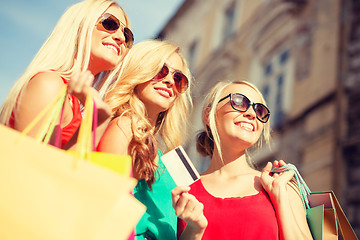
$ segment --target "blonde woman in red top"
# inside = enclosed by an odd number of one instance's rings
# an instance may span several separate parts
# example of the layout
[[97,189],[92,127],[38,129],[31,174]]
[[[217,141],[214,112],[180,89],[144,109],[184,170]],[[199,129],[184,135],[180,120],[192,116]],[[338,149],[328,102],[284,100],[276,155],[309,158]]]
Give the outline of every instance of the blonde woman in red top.
[[[64,105],[64,111],[61,126],[62,148],[68,148],[75,144],[76,137],[73,137],[80,124],[81,117],[80,104],[84,104],[85,99],[89,91],[92,91],[98,110],[98,123],[104,123],[110,119],[111,109],[102,100],[97,91],[102,87],[107,87],[106,81],[111,78],[112,70],[119,65],[133,43],[133,36],[129,28],[129,21],[124,11],[115,1],[107,0],[85,0],[70,7],[63,15],[46,41],[40,49],[26,70],[14,85],[0,110],[0,122],[17,130],[22,131],[57,95],[64,84],[68,84],[68,93]],[[38,124],[28,135],[35,136],[42,124]],[[100,137],[105,128],[99,127],[97,136]]]
[[[249,163],[248,149],[262,144],[263,141],[268,143],[270,138],[270,129],[269,122],[270,112],[260,91],[253,85],[244,81],[239,82],[220,82],[213,88],[205,102],[205,107],[203,113],[203,121],[206,129],[198,135],[197,148],[202,155],[209,155],[211,159],[210,166],[202,175],[200,180],[187,187],[177,187],[172,191],[173,203],[178,218],[178,235],[180,239],[254,239],[258,240],[281,239],[312,239],[307,223],[304,209],[296,186],[290,182],[293,176],[292,172],[270,175],[272,164],[268,163],[262,172],[255,170]],[[281,166],[286,163],[275,161],[274,166]]]

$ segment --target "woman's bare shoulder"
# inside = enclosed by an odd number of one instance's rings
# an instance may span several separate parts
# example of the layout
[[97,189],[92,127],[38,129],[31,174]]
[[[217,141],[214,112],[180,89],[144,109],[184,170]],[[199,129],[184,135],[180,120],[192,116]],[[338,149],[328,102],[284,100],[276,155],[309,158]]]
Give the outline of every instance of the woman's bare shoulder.
[[44,94],[51,96],[55,96],[53,94],[59,91],[64,84],[64,82],[60,75],[56,72],[51,71],[47,72],[43,72],[39,73],[32,77],[27,86],[26,89],[27,92],[40,92]]
[[115,117],[109,124],[105,132],[100,141],[98,146],[98,150],[100,151],[118,154],[129,154],[128,149],[130,143],[133,135],[131,129],[131,119],[122,117]]
[[115,118],[110,122],[108,128],[113,130],[116,129],[115,131],[117,132],[121,132],[127,139],[131,139],[133,135],[132,128],[132,121],[130,117],[125,115],[123,115]]

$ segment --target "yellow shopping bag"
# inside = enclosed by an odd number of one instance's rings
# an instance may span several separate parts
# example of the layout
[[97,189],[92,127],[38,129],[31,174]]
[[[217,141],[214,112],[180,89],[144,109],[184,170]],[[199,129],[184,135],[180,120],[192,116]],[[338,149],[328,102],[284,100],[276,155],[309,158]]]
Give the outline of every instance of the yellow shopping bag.
[[95,147],[95,136],[93,135],[97,126],[97,122],[93,120],[95,120],[97,116],[96,108],[93,101],[92,97],[90,92],[87,97],[85,105],[84,116],[82,123],[80,127],[79,134],[77,142],[77,151],[72,153],[79,158],[89,160],[89,161],[116,172],[125,176],[130,176],[132,167],[132,159],[129,155],[125,156],[115,154],[100,152],[93,151]]
[[[146,208],[129,193],[136,184],[136,180],[108,170],[90,162],[81,159],[76,161],[76,165],[74,169],[74,156],[63,150],[56,148],[36,139],[31,138],[19,132],[4,126],[0,124],[0,233],[1,239],[29,239],[44,240],[52,239],[57,240],[64,239],[68,240],[123,239],[127,239],[129,235],[144,212]],[[46,134],[38,139],[50,139]],[[55,125],[51,123],[49,128]]]

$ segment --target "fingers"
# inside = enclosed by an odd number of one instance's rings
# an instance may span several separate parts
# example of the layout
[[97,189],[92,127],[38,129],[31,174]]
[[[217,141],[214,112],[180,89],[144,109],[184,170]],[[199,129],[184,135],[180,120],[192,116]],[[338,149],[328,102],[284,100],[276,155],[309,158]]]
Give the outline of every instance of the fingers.
[[84,88],[89,87],[90,87],[94,79],[94,77],[91,73],[90,71],[85,71],[83,72],[78,72],[73,75],[70,80],[68,84],[69,87],[69,91],[78,92],[84,91],[83,90]]
[[280,177],[279,175],[279,181],[281,181],[287,184],[293,177],[294,176],[294,172],[292,171],[285,171],[287,172],[283,172],[281,175]]
[[[277,173],[271,173],[271,163],[268,163],[264,168],[262,172],[260,177],[260,181],[263,187],[272,199],[279,199],[280,195],[287,192],[287,188],[288,184],[294,176],[294,172],[292,171],[288,171]],[[287,164],[282,160],[278,161],[274,161],[274,167],[281,167]]]
[[[268,174],[271,170],[272,168],[272,163],[270,162],[268,162],[264,168],[263,167],[262,173],[266,173],[265,172]],[[274,163],[275,165],[275,162]]]
[[173,204],[173,208],[175,209],[179,199],[182,194],[187,192],[190,191],[190,187],[186,186],[178,186],[174,188],[171,192],[172,200]]
[[274,174],[272,177],[273,179],[272,183],[272,187],[279,188],[286,187],[289,181],[293,178],[294,174],[294,172],[292,171],[287,171],[278,174]]
[[176,215],[179,217],[185,217],[185,218],[196,208],[199,203],[199,202],[193,195],[188,193],[190,189],[190,187],[178,186],[171,191],[171,193],[173,201],[173,206],[175,210]]
[[268,162],[266,166],[263,169],[260,176],[260,181],[264,189],[269,189],[270,186],[273,179],[273,178],[270,174],[270,172],[272,168],[272,166],[271,162]]
[[279,163],[279,167],[286,165],[286,163],[282,160],[280,160]]
[[188,193],[183,193],[179,199],[175,207],[175,211],[176,215],[184,219],[186,219],[190,217],[193,212],[194,209],[199,202],[197,200],[194,196]]
[[84,104],[88,91],[92,88],[91,86],[94,80],[94,77],[89,70],[81,72],[74,73],[74,74],[71,78],[68,83],[68,92],[76,97]]
[[[271,190],[274,186],[281,187],[286,186],[286,185],[293,177],[295,172],[289,171],[278,173],[271,173],[272,167],[272,165],[269,161],[265,167],[264,167],[262,172],[260,176],[260,180],[263,186],[266,190]],[[282,160],[279,161],[275,160],[274,163],[274,167],[278,167],[286,165],[286,163]]]
[[68,93],[78,98],[80,102],[84,105],[87,97],[91,91],[93,99],[97,108],[98,118],[98,125],[100,125],[108,119],[109,119],[112,113],[112,110],[109,105],[104,102],[102,98],[99,94],[97,90],[92,87],[93,82],[94,78],[93,74],[87,70],[88,71],[78,72],[74,73],[68,83]]
[[171,192],[172,195],[180,195],[181,193],[190,191],[190,187],[188,186],[178,186],[174,188]]
[[260,179],[263,185],[265,184],[266,186],[271,180],[272,176],[270,174],[272,167],[271,161],[270,163],[269,161],[263,169],[260,176]]
[[[187,192],[182,192],[179,197],[178,200],[174,206],[175,212],[176,215],[180,218],[187,222],[188,226],[189,226],[197,231],[199,231],[207,226],[207,222],[206,217],[205,217],[203,212],[204,208],[204,205],[196,199],[196,197],[191,194]],[[182,189],[177,188],[179,189],[174,189],[172,193],[178,193],[178,191]],[[180,194],[176,195],[174,196],[179,196],[179,195]]]
[[200,230],[206,228],[207,224],[207,220],[204,214],[204,205],[200,202],[196,201],[194,206],[189,216],[186,217],[187,222],[191,224],[191,222],[193,226],[196,229]]
[[279,163],[276,159],[274,162],[274,167],[279,167]]
[[275,160],[274,163],[274,167],[281,167],[285,165],[287,164],[282,160],[277,161],[279,160]]

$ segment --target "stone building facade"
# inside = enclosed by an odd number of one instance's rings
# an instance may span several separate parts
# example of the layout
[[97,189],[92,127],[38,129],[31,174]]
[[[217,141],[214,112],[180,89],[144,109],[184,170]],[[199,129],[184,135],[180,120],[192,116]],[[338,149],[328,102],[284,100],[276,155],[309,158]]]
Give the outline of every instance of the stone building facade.
[[346,133],[341,143],[342,147],[342,162],[348,166],[345,181],[347,185],[346,192],[347,197],[346,200],[349,220],[356,229],[358,236],[360,235],[360,177],[360,123],[359,119],[360,115],[360,13],[360,0],[347,0],[343,2],[343,18],[342,49],[340,49],[342,61],[340,71],[340,76],[344,82],[343,97],[346,101],[346,109],[345,114],[346,118],[345,123],[347,127]]
[[360,117],[360,18],[360,1],[355,0],[215,0],[185,0],[183,4],[157,37],[173,42],[181,46],[183,53],[188,60],[195,78],[192,91],[195,106],[191,118],[192,127],[189,140],[184,146],[200,172],[204,170],[209,160],[198,155],[195,148],[195,137],[197,130],[202,128],[201,114],[204,96],[215,83],[221,80],[247,80],[255,84],[263,93],[271,110],[271,126],[273,130],[271,146],[253,153],[253,159],[260,169],[267,161],[283,159],[296,165],[312,191],[333,189],[358,235],[360,231],[360,122],[357,117]]

